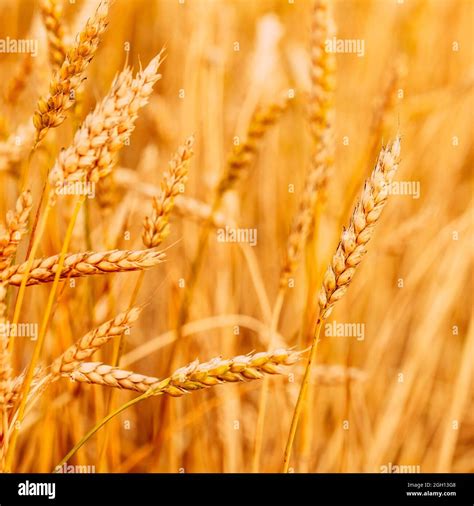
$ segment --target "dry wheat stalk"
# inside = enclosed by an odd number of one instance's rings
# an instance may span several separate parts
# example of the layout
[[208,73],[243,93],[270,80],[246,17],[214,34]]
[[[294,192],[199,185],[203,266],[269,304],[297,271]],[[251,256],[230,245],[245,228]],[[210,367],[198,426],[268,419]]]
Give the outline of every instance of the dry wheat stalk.
[[161,53],[150,61],[149,65],[143,70],[139,71],[134,80],[130,68],[127,68],[117,76],[108,95],[98,104],[93,112],[89,114],[75,135],[73,143],[70,147],[60,153],[50,175],[50,184],[55,185],[64,180],[81,179],[87,178],[92,181],[96,182],[110,173],[115,162],[116,154],[129,139],[134,128],[134,124],[138,116],[138,110],[146,104],[156,82],[162,76],[157,72],[161,62]]
[[[64,280],[71,277],[77,277],[118,272],[126,272],[146,269],[155,266],[164,261],[165,253],[152,250],[113,250],[104,252],[90,252],[71,254],[66,255],[60,279]],[[59,254],[50,257],[34,260],[27,281],[27,286],[43,283],[48,283],[54,281],[59,259]],[[20,286],[24,273],[27,269],[27,262],[11,266],[0,274],[0,281],[11,285]]]
[[67,51],[64,41],[64,29],[61,18],[62,16],[62,5],[56,0],[41,0],[40,7],[41,16],[46,29],[48,39],[49,51],[49,57],[52,67],[55,69],[59,68],[65,60]]
[[370,177],[366,182],[363,190],[353,212],[348,228],[343,231],[339,245],[325,275],[319,296],[320,316],[321,321],[329,316],[335,303],[344,296],[355,272],[357,266],[361,261],[366,251],[365,246],[372,236],[374,227],[387,201],[391,182],[398,166],[400,153],[400,140],[398,136],[394,142],[381,150],[377,163]]
[[55,360],[51,366],[51,373],[53,378],[58,377],[62,374],[71,372],[82,362],[89,359],[94,353],[111,339],[125,333],[138,318],[141,312],[141,308],[135,307],[118,315],[113,319],[106,322],[97,328],[84,335],[79,341],[68,348],[60,357]]
[[142,237],[143,243],[147,248],[153,248],[159,246],[169,234],[169,217],[174,205],[174,199],[178,194],[182,192],[188,176],[188,163],[193,154],[192,148],[194,143],[194,138],[191,137],[186,140],[184,145],[180,146],[178,150],[169,163],[169,167],[164,173],[159,194],[153,200],[153,207],[151,216],[146,216],[144,221]]
[[6,219],[6,230],[0,222],[0,271],[6,269],[10,264],[16,252],[19,243],[22,237],[26,234],[28,219],[32,206],[32,199],[30,191],[24,191],[19,197],[16,203],[15,211],[8,211]]
[[85,76],[86,68],[96,53],[101,37],[107,26],[106,22],[109,6],[109,0],[103,0],[97,9],[93,17],[88,20],[84,28],[78,35],[74,46],[67,51],[66,57],[52,79],[48,95],[39,99],[33,118],[33,123],[36,129],[36,142],[42,140],[50,128],[58,127],[66,118],[66,113],[74,104],[78,90]]
[[284,374],[283,366],[288,366],[298,362],[301,353],[282,349],[271,352],[264,352],[242,356],[238,356],[227,360],[216,358],[208,362],[201,363],[197,360],[186,366],[177,370],[169,377],[163,380],[123,370],[98,362],[81,363],[75,370],[65,375],[76,381],[132,390],[144,393],[148,392],[152,395],[166,394],[177,397],[190,392],[228,382],[239,382],[264,378],[264,374]]
[[[11,364],[10,355],[8,349],[8,335],[3,328],[0,331],[0,416],[2,416],[3,410],[7,403],[7,396],[11,390]],[[7,292],[5,284],[0,284],[0,326],[3,326],[6,322],[6,298]]]
[[288,98],[287,97],[267,106],[259,108],[255,111],[250,121],[247,131],[245,140],[241,143],[235,146],[233,151],[228,160],[226,169],[219,183],[217,191],[219,195],[223,194],[234,186],[237,181],[249,167],[256,155],[259,143],[269,127],[276,123],[288,105]]
[[229,221],[222,212],[217,211],[213,213],[210,205],[197,199],[190,197],[181,195],[176,197],[175,204],[175,210],[180,216],[191,219],[201,224],[205,224],[211,221],[213,227],[217,228],[224,227]]
[[15,73],[8,83],[7,83],[4,95],[5,99],[5,102],[12,106],[16,104],[21,96],[22,93],[26,86],[32,70],[32,57],[30,54],[26,54],[23,58]]

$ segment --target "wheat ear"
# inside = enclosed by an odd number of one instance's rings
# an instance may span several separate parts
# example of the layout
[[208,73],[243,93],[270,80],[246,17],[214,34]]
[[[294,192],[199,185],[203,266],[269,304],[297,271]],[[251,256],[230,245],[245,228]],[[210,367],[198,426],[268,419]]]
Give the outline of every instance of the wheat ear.
[[186,366],[177,370],[169,377],[163,380],[154,377],[146,376],[129,371],[123,370],[98,362],[82,363],[71,372],[65,375],[76,381],[96,384],[137,391],[142,393],[147,392],[151,395],[167,394],[176,397],[190,392],[224,383],[261,379],[266,374],[283,374],[285,370],[281,367],[291,365],[300,359],[300,353],[281,349],[273,352],[264,352],[248,355],[235,357],[227,360],[216,358],[208,362],[201,363],[197,360]]
[[54,379],[62,374],[68,373],[74,370],[82,362],[89,359],[95,352],[110,340],[125,333],[138,318],[141,312],[141,308],[135,307],[118,315],[113,319],[106,322],[97,328],[87,333],[76,343],[68,348],[60,357],[55,360],[51,366],[51,373]]
[[[67,254],[64,259],[64,264],[59,279],[63,279],[118,272],[127,272],[141,270],[153,267],[164,261],[166,255],[162,252],[151,250],[113,250],[104,252],[91,252]],[[48,283],[53,281],[58,268],[60,254],[42,259],[34,260],[26,282],[27,286],[43,283]],[[28,267],[28,262],[8,267],[0,276],[0,281],[15,286],[19,286]]]
[[6,219],[6,229],[2,233],[0,225],[0,272],[9,266],[16,251],[21,238],[26,234],[27,230],[28,219],[32,206],[32,197],[29,191],[22,192],[17,201],[15,211],[8,211]]
[[330,314],[335,303],[343,297],[352,279],[356,269],[366,252],[365,246],[371,238],[376,224],[387,201],[394,174],[398,167],[400,152],[400,138],[398,137],[393,143],[382,149],[375,168],[370,177],[366,182],[363,190],[353,212],[348,228],[343,231],[339,244],[325,275],[319,297],[320,319],[326,319]]
[[372,236],[374,228],[387,201],[391,183],[398,166],[400,154],[400,138],[398,135],[394,142],[382,148],[375,167],[370,177],[365,183],[362,193],[356,205],[348,228],[343,231],[339,245],[325,275],[319,297],[320,314],[316,326],[310,353],[294,412],[286,445],[283,466],[283,472],[288,472],[292,448],[299,420],[304,404],[308,388],[312,367],[315,360],[319,337],[323,321],[329,316],[335,303],[343,297],[352,279],[356,269],[366,252],[365,246]]
[[61,19],[62,15],[62,5],[56,0],[41,0],[40,7],[41,16],[46,29],[48,39],[49,51],[49,57],[51,65],[55,69],[59,68],[65,60],[67,51],[64,41],[64,27]]
[[75,45],[67,51],[66,57],[55,74],[50,84],[49,94],[39,99],[33,118],[33,123],[36,129],[36,142],[41,141],[50,128],[56,128],[66,120],[66,113],[74,104],[78,90],[84,78],[87,67],[97,51],[101,36],[106,29],[109,4],[109,0],[104,0],[97,9],[93,17],[88,20],[84,28],[77,36]]
[[117,152],[127,143],[134,129],[134,125],[137,118],[139,109],[148,103],[148,99],[153,90],[153,86],[161,76],[158,72],[161,61],[161,53],[150,61],[149,65],[143,70],[139,71],[133,80],[131,69],[127,68],[116,77],[109,93],[96,107],[94,111],[88,115],[75,135],[73,143],[70,147],[61,152],[50,174],[50,183],[55,186],[65,180],[78,180],[86,178],[95,182],[109,174],[115,164]]
[[232,153],[228,159],[226,169],[219,183],[217,191],[219,195],[223,194],[234,186],[238,180],[249,167],[255,158],[258,150],[258,146],[269,127],[276,123],[288,105],[288,98],[287,97],[264,107],[259,107],[254,113],[250,121],[247,131],[245,140],[241,143],[235,146]]
[[185,144],[180,147],[169,163],[169,166],[163,177],[160,192],[153,200],[153,207],[151,216],[147,216],[144,221],[142,239],[144,245],[148,248],[153,248],[159,246],[169,234],[169,218],[174,205],[174,199],[178,194],[182,192],[188,176],[188,163],[193,153],[192,149],[195,139],[191,137],[186,140]]

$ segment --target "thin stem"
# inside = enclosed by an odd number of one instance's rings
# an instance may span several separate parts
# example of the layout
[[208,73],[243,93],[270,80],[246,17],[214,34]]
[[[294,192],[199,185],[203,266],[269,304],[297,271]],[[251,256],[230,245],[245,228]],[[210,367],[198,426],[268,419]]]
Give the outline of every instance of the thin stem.
[[316,357],[317,348],[319,341],[319,337],[323,321],[319,318],[317,322],[309,358],[306,367],[303,379],[294,412],[287,441],[284,455],[283,470],[284,474],[288,472],[290,459],[294,440],[300,416],[303,408],[311,374],[312,365]]
[[[257,473],[259,470],[259,466],[263,440],[264,424],[268,397],[269,385],[269,378],[265,376],[260,393],[259,404],[254,449],[252,472]],[[270,325],[270,339],[268,348],[271,349],[273,345],[274,336],[278,328],[278,324],[283,304],[286,291],[285,288],[280,288],[275,304]]]
[[[48,299],[46,308],[43,317],[38,338],[33,352],[33,356],[30,362],[22,389],[20,405],[18,409],[17,426],[19,427],[24,417],[28,397],[35,369],[38,362],[45,338],[59,283],[64,264],[66,254],[68,250],[74,228],[78,215],[87,195],[82,195],[77,201],[72,216],[70,220],[58,261],[58,265],[53,284]],[[5,468],[6,472],[10,472],[12,466],[14,451],[19,431],[17,427],[13,432],[7,452]],[[49,211],[52,206],[52,201],[50,198],[45,213],[49,215]],[[27,275],[26,274],[21,282],[26,284]],[[36,237],[35,242],[38,242]]]
[[81,439],[66,455],[55,468],[55,472],[58,472],[57,469],[62,467],[73,455],[97,432],[107,423],[113,418],[130,407],[147,398],[154,394],[150,392],[145,392],[145,393],[135,398],[120,406],[114,410],[102,419],[89,431],[84,435]]

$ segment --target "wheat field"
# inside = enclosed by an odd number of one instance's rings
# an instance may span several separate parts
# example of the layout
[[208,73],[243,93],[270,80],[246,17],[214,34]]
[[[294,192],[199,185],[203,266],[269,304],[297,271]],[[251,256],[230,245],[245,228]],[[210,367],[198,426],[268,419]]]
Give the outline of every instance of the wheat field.
[[474,329],[472,315],[474,45],[472,35],[474,4],[467,0],[0,0],[0,410],[0,471],[9,472],[229,473],[234,472],[474,472]]

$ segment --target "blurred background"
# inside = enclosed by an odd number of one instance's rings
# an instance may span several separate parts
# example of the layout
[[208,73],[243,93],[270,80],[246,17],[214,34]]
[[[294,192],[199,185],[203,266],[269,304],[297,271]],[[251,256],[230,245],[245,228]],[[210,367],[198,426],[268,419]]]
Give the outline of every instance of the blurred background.
[[[335,309],[328,323],[359,325],[365,335],[322,336],[312,393],[297,434],[291,465],[294,472],[399,472],[402,465],[412,472],[474,472],[474,454],[472,282],[473,54],[473,3],[469,0],[336,0],[332,3],[337,38],[364,41],[364,54],[337,53],[335,84],[335,161],[317,228],[310,238],[291,287],[286,292],[278,329],[280,344],[304,349],[310,341],[321,280],[365,178],[370,174],[381,146],[400,132],[403,146],[397,180],[410,183],[416,194],[392,195],[348,293]],[[88,204],[76,228],[72,250],[141,249],[142,222],[173,152],[191,133],[196,139],[185,195],[209,204],[237,136],[243,139],[255,106],[275,102],[285,93],[292,97],[284,114],[265,135],[248,175],[226,196],[220,211],[223,222],[257,230],[257,244],[221,243],[211,231],[187,322],[178,341],[173,331],[202,228],[200,221],[175,210],[166,244],[167,262],[146,273],[136,301],[147,306],[128,337],[121,366],[159,378],[197,358],[226,357],[268,349],[270,314],[276,298],[291,222],[296,212],[312,152],[308,121],[310,77],[311,0],[115,0],[110,11],[108,29],[89,69],[75,114],[51,134],[31,162],[31,186],[36,207],[44,178],[61,148],[68,146],[79,123],[107,91],[115,74],[127,63],[138,69],[165,47],[166,59],[150,103],[141,113],[130,145],[123,150],[117,169]],[[179,398],[158,398],[144,401],[113,420],[77,453],[71,464],[93,466],[96,472],[250,472],[252,468],[261,381],[225,385]],[[49,472],[106,411],[110,401],[115,407],[132,397],[127,391],[111,393],[104,388],[61,381],[49,388],[25,421],[17,449],[17,472]],[[0,54],[0,141],[27,134],[38,96],[47,92],[52,73],[38,1],[1,0],[0,38],[37,38],[39,55]],[[62,289],[42,355],[46,365],[81,335],[127,308],[139,276],[138,272],[82,279]],[[259,472],[279,472],[304,363],[294,366],[291,377],[271,377]],[[97,1],[60,1],[65,40],[70,43],[97,6]],[[5,167],[0,162],[1,214],[13,207],[18,194],[18,171],[26,157],[20,141],[18,160]],[[72,208],[62,201],[51,219],[39,255],[46,256],[59,252]],[[29,288],[21,321],[40,322],[49,285]],[[15,359],[18,372],[27,365],[35,343],[24,340]],[[110,361],[113,347],[107,347],[96,360]]]

